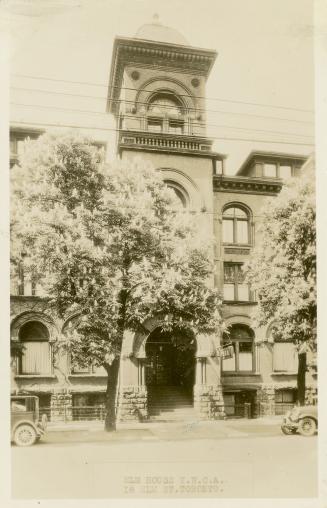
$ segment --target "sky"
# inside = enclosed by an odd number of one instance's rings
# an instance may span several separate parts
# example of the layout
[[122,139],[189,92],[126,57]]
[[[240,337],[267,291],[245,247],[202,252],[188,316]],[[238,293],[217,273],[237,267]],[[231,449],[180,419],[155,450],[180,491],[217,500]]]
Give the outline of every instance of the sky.
[[[133,37],[142,24],[150,22],[156,12],[162,23],[180,31],[193,46],[214,49],[219,53],[207,83],[208,135],[214,138],[214,150],[227,155],[226,171],[234,175],[251,150],[263,150],[299,154],[310,154],[314,148],[314,73],[313,50],[313,16],[311,0],[177,0],[57,0],[30,1],[32,8],[26,7],[26,2],[11,0],[11,25],[12,29],[10,98],[11,102],[11,124],[43,123],[92,127],[94,135],[100,140],[109,140],[109,147],[114,148],[115,133],[109,130],[115,127],[113,119],[105,110],[113,40],[116,35]],[[4,5],[4,12],[8,14],[8,6]]]

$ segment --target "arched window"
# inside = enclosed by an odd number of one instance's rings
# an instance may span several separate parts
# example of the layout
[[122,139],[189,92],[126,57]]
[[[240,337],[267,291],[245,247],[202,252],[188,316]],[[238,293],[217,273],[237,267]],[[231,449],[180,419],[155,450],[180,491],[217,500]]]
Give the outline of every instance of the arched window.
[[230,205],[224,209],[223,214],[223,242],[231,244],[250,244],[250,226],[249,213],[246,209],[236,205]]
[[233,356],[222,360],[222,370],[226,372],[235,372],[246,373],[254,371],[254,333],[248,326],[240,324],[231,325],[230,334],[224,333],[223,338],[223,344],[233,343]]
[[42,323],[38,321],[30,321],[21,326],[19,333],[19,340],[23,343],[24,347],[20,363],[20,374],[38,374],[36,375],[49,374],[51,371],[51,354],[49,340],[49,333],[47,327]]
[[174,94],[166,92],[161,92],[152,96],[149,101],[147,109],[147,130],[155,132],[162,132],[178,134],[182,134],[184,130],[184,109],[182,104]]

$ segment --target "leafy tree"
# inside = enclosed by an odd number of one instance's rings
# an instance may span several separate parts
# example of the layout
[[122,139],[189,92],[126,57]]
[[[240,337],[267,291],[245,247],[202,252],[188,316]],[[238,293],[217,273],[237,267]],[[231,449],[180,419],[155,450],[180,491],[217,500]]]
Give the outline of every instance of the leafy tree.
[[265,203],[262,220],[258,229],[258,241],[247,267],[247,278],[257,295],[258,304],[254,317],[257,325],[265,325],[274,322],[274,338],[294,342],[297,346],[299,357],[298,386],[298,394],[299,402],[303,405],[305,398],[305,387],[306,353],[309,349],[314,351],[316,347],[316,238],[315,215],[315,180],[313,166],[307,165],[300,178],[293,179],[286,184],[278,196]]
[[59,344],[69,352],[73,361],[82,366],[91,364],[104,367],[108,373],[106,430],[115,430],[115,398],[122,342],[126,331],[144,330],[143,325],[146,320],[155,316],[161,316],[163,330],[183,330],[189,326],[197,333],[216,332],[221,322],[220,311],[221,301],[218,291],[212,288],[211,240],[196,226],[197,218],[182,209],[172,189],[167,188],[158,173],[141,161],[117,162],[109,167],[104,163],[98,150],[87,140],[72,134],[58,136],[48,134],[29,142],[19,165],[13,169],[12,230],[12,264],[15,269],[24,253],[24,268],[40,279],[51,299],[51,303],[61,317],[78,312],[80,316],[79,325],[68,331]]

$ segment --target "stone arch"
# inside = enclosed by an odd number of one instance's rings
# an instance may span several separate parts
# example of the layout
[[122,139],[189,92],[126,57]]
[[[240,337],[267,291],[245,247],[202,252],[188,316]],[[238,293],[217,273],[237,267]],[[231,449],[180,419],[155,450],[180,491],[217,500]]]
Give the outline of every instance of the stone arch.
[[19,332],[22,326],[27,323],[31,321],[37,321],[43,324],[47,328],[49,335],[49,342],[57,341],[58,333],[58,329],[52,318],[48,315],[42,312],[32,311],[27,311],[20,314],[13,319],[11,325],[11,339],[18,341],[19,339]]
[[247,326],[252,329],[252,322],[250,317],[245,315],[240,314],[236,314],[226,318],[225,321],[226,327],[228,327],[234,324],[246,325]]
[[[135,105],[137,113],[145,113],[146,107],[145,105],[149,102],[151,97],[159,92],[164,91],[174,94],[184,106],[186,113],[196,109],[195,99],[190,89],[179,81],[173,78],[165,76],[157,76],[159,77],[152,78],[143,83],[141,87],[138,91],[135,98]],[[156,83],[155,88],[153,88],[153,83]]]
[[[164,320],[158,317],[156,318],[151,318],[144,323],[144,332],[137,332],[130,338],[132,339],[129,344],[129,346],[131,349],[130,353],[135,357],[139,359],[146,358],[146,354],[145,347],[147,340],[150,334],[157,328],[161,326],[164,322]],[[194,328],[188,325],[187,329],[190,330],[194,337],[196,344],[196,351],[203,350],[203,339],[201,335],[196,334]],[[125,350],[126,354],[128,352]]]
[[183,189],[187,196],[188,200],[188,206],[191,210],[200,211],[204,206],[204,200],[196,183],[186,174],[180,170],[173,168],[161,167],[163,168],[158,168],[162,175],[163,180],[172,186],[174,183],[179,186]]

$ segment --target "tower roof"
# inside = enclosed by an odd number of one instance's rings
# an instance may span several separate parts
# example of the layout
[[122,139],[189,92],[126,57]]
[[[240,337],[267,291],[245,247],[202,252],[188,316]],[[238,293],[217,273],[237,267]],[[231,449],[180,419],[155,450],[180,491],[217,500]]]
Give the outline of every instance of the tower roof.
[[176,30],[170,27],[163,25],[158,21],[158,17],[154,16],[153,22],[142,25],[135,34],[135,38],[154,41],[167,43],[188,46],[190,45],[186,38],[182,34]]

